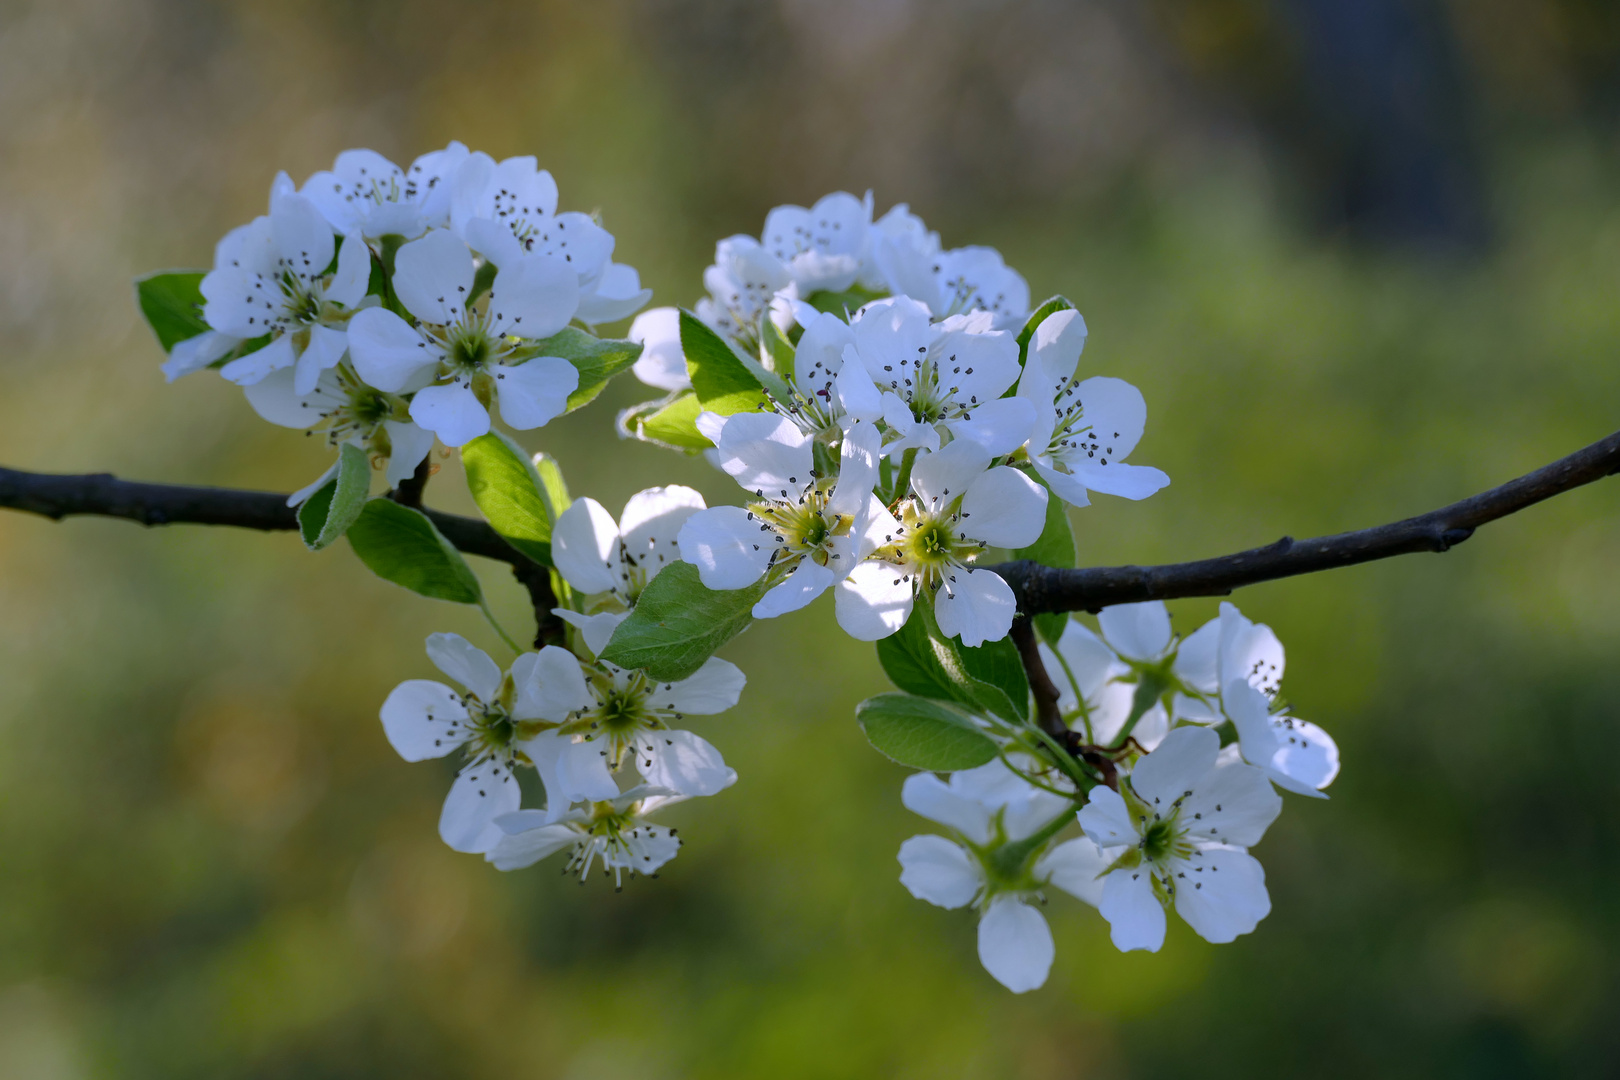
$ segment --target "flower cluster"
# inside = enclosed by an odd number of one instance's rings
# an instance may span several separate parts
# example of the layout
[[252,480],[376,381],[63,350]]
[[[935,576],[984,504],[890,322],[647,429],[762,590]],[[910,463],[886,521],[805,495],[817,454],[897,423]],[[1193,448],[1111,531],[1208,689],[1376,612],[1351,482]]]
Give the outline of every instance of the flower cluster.
[[164,370],[170,379],[212,366],[243,389],[252,408],[270,422],[323,435],[331,444],[352,443],[384,462],[391,487],[412,475],[437,440],[455,448],[489,431],[494,409],[512,429],[537,429],[565,411],[580,379],[572,360],[551,354],[550,340],[576,320],[587,325],[623,319],[649,300],[633,269],[611,261],[615,239],[588,215],[558,211],[558,186],[531,156],[500,161],[454,142],[403,169],[370,150],[350,150],[298,187],[283,172],[272,185],[268,213],[232,231],[217,245],[214,266],[199,282],[206,331],[175,344]]
[[[722,239],[694,311],[647,310],[620,342],[596,337],[595,326],[630,317],[650,300],[633,269],[613,262],[614,238],[591,216],[559,211],[556,182],[529,156],[497,161],[454,142],[402,169],[369,150],[349,151],[300,186],[278,175],[266,214],[223,238],[210,271],[145,278],[140,301],[166,349],[168,378],[214,367],[269,421],[325,436],[340,458],[327,475],[293,496],[304,541],[314,549],[345,535],[369,570],[429,597],[479,606],[515,655],[504,667],[459,634],[430,635],[427,655],[449,681],[407,679],[388,695],[379,713],[387,740],[405,760],[458,759],[438,824],[444,843],[510,871],[565,851],[565,874],[653,875],[679,852],[675,830],[651,820],[672,803],[719,794],[738,779],[717,748],[687,725],[737,705],[746,677],[714,652],[750,623],[804,608],[829,591],[842,630],[872,643],[900,691],[863,702],[859,720],[873,746],[917,772],[903,784],[903,805],[944,828],[901,845],[902,885],[933,905],[977,910],[979,955],[989,974],[1017,993],[1043,985],[1056,952],[1041,904],[1063,891],[1098,908],[1120,949],[1160,949],[1170,908],[1209,942],[1248,934],[1271,909],[1261,866],[1249,853],[1282,808],[1277,789],[1319,798],[1338,773],[1338,748],[1321,728],[1293,716],[1279,694],[1285,656],[1275,633],[1224,603],[1217,618],[1180,639],[1160,602],[1105,608],[1095,631],[1079,621],[1030,620],[1013,643],[1016,595],[989,563],[996,555],[1073,560],[1069,507],[1086,507],[1094,491],[1140,501],[1169,483],[1161,470],[1127,462],[1146,430],[1146,401],[1133,385],[1083,366],[1086,321],[1060,296],[1032,308],[1027,284],[989,247],[948,249],[903,203],[874,221],[873,200],[842,193],[769,212],[761,235]],[[617,519],[594,498],[570,498],[554,457],[528,454],[493,424],[531,431],[592,398],[616,372],[629,370],[669,395],[620,414],[620,432],[705,456],[740,486],[734,505],[711,506],[691,487],[653,486],[631,497]],[[465,549],[507,560],[536,605],[536,647],[520,649],[495,622],[481,583],[412,492],[370,499],[368,460],[398,489],[439,441],[460,450],[470,493],[493,530]]]
[[[1003,744],[1000,759],[942,780],[929,772],[911,776],[902,791],[906,808],[952,829],[952,837],[917,836],[901,845],[902,882],[916,897],[949,909],[973,904],[980,914],[979,953],[988,972],[1016,993],[1042,986],[1055,953],[1050,929],[1029,903],[1053,886],[1098,908],[1120,950],[1161,948],[1170,906],[1205,940],[1224,944],[1252,930],[1271,908],[1261,865],[1248,853],[1280,811],[1282,801],[1272,786],[1319,798],[1338,773],[1338,748],[1320,727],[1290,716],[1277,695],[1285,661],[1282,646],[1270,628],[1247,619],[1232,605],[1184,640],[1175,637],[1162,602],[1109,607],[1099,615],[1100,634],[1071,619],[1054,649],[1040,645],[1043,662],[1058,677],[1059,707],[1084,769],[1064,771],[1025,737],[982,719]],[[1082,835],[1058,841],[1065,827],[1077,821]]]

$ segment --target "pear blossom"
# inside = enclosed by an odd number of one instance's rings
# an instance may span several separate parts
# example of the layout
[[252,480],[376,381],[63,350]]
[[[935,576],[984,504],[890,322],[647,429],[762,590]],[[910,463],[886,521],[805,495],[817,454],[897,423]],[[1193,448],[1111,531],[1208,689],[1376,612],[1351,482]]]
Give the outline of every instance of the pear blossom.
[[577,212],[558,213],[558,188],[549,171],[539,169],[533,156],[508,158],[498,163],[484,153],[472,153],[454,176],[451,211],[451,227],[474,249],[502,270],[512,267],[522,258],[539,255],[562,261],[576,274],[578,285],[577,317],[588,324],[616,321],[634,313],[650,299],[652,291],[642,289],[635,269],[611,261],[616,239],[589,215]]
[[1001,396],[1019,378],[1018,345],[1010,333],[990,329],[987,315],[955,316],[936,326],[924,304],[906,297],[896,297],[867,304],[850,325],[855,344],[845,350],[846,367],[857,356],[881,394],[882,417],[889,433],[883,452],[891,456],[909,449],[938,450],[945,438],[971,439],[981,444],[993,457],[1010,453],[1025,442],[1035,422],[1035,411],[1025,399]]
[[[269,214],[230,232],[217,246],[214,266],[199,286],[205,302],[202,316],[212,330],[240,341],[270,336],[265,346],[225,364],[220,373],[230,381],[250,386],[278,369],[295,368],[295,388],[302,394],[313,390],[321,372],[338,365],[347,347],[346,327],[366,299],[371,269],[370,250],[357,232],[350,232],[339,244],[331,226],[312,202],[294,192],[284,173],[273,188]],[[210,355],[225,345],[225,338],[198,343],[199,355],[206,344]]]
[[171,348],[168,359],[160,367],[169,383],[181,377],[203,370],[228,357],[243,344],[245,339],[213,330],[209,330],[178,342]]
[[917,898],[951,910],[972,904],[979,912],[978,951],[985,970],[1015,994],[1035,989],[1045,983],[1056,951],[1049,926],[1033,902],[1043,903],[1042,889],[1053,885],[1095,906],[1101,895],[1100,875],[1109,865],[1094,844],[1083,836],[1046,848],[1043,835],[1064,821],[1072,801],[1030,785],[999,760],[955,774],[946,782],[927,772],[911,776],[902,787],[902,802],[910,810],[952,829],[953,837],[919,834],[900,846],[901,883]]
[[[933,268],[942,249],[939,234],[929,229],[921,218],[910,211],[907,204],[901,203],[894,206],[870,227],[868,253],[860,274],[859,283],[870,291],[912,296],[926,303],[935,290]],[[905,276],[915,269],[915,281],[923,295],[915,296],[905,286],[914,283]]]
[[[294,370],[282,369],[243,389],[250,406],[263,418],[275,424],[323,435],[332,447],[348,442],[388,459],[384,477],[392,488],[411,476],[433,447],[434,437],[411,420],[404,398],[379,391],[360,380],[347,363],[322,373],[313,391],[300,395],[294,389]],[[297,505],[321,486],[335,473],[329,470],[312,486],[295,494],[289,505]]]
[[661,390],[674,391],[689,389],[691,385],[680,337],[678,308],[661,307],[641,312],[633,321],[627,335],[628,339],[643,346],[642,352],[632,367],[632,373],[643,383]]
[[607,606],[627,610],[659,569],[681,559],[677,538],[686,521],[707,506],[701,494],[687,486],[671,485],[646,489],[630,497],[617,522],[595,499],[578,498],[559,517],[552,534],[552,555],[558,571],[573,588],[589,596],[600,596]]
[[768,213],[762,237],[763,246],[786,267],[801,297],[820,291],[841,292],[850,288],[861,271],[868,249],[873,210],[870,192],[863,201],[843,191],[824,196],[808,209],[795,205],[777,206]]
[[1222,692],[1222,706],[1226,716],[1231,719],[1239,737],[1237,748],[1243,759],[1260,768],[1273,783],[1287,791],[1318,798],[1327,798],[1323,791],[1336,778],[1340,766],[1338,749],[1333,739],[1317,725],[1288,715],[1286,711],[1273,713],[1265,695],[1246,680],[1234,678]]
[[1146,406],[1139,389],[1119,379],[1097,376],[1081,380],[1077,366],[1087,335],[1084,319],[1073,308],[1054,311],[1041,322],[1032,336],[1017,395],[1029,401],[1037,413],[1027,450],[1035,468],[1055,493],[1076,507],[1089,505],[1089,490],[1140,501],[1169,484],[1169,478],[1157,468],[1127,464],[1124,460],[1141,439],[1146,423]]
[[388,393],[414,393],[409,410],[412,420],[450,446],[460,446],[490,430],[489,407],[498,400],[503,421],[515,429],[539,428],[566,410],[568,397],[578,386],[578,370],[565,359],[534,355],[534,340],[550,337],[567,325],[577,306],[578,289],[575,275],[560,259],[536,254],[498,272],[482,307],[473,306],[474,262],[465,244],[447,231],[436,230],[398,248],[393,285],[402,304],[420,323],[415,326],[383,307],[364,310],[350,324],[350,345],[356,369],[365,382]]
[[518,743],[524,721],[540,719],[522,687],[533,679],[537,654],[520,656],[507,676],[485,653],[459,635],[439,632],[427,638],[427,653],[439,670],[466,688],[464,694],[436,680],[407,680],[394,689],[383,704],[380,715],[388,741],[405,760],[413,762],[443,757],[461,749],[465,760],[444,803],[439,826],[442,839],[456,851],[479,853],[490,850],[502,835],[492,822],[497,816],[519,809],[520,793],[512,768],[520,761]]
[[901,503],[898,521],[888,513],[873,522],[874,534],[883,536],[883,544],[836,587],[836,615],[841,626],[857,640],[878,640],[903,627],[917,596],[931,599],[939,628],[947,637],[960,635],[963,644],[972,647],[1007,636],[1015,613],[1015,599],[1009,586],[991,570],[971,569],[971,562],[989,546],[1016,548],[1034,543],[1044,527],[1047,492],[1023,473],[1006,466],[990,467],[990,454],[979,443],[964,439],[917,457],[911,476],[912,497]]
[[540,650],[525,710],[547,723],[519,746],[539,771],[547,792],[547,814],[558,821],[574,801],[607,799],[619,791],[611,776],[626,762],[632,763],[647,784],[683,795],[712,795],[734,784],[736,777],[713,744],[677,726],[688,715],[713,715],[735,706],[747,679],[734,664],[711,656],[691,677],[670,683],[652,679],[645,671],[624,669],[600,660],[585,664],[564,648],[548,646]]
[[791,419],[804,433],[832,442],[853,425],[861,421],[874,422],[883,417],[883,400],[872,378],[858,359],[845,360],[857,343],[851,326],[832,314],[818,312],[803,315],[803,332],[795,349],[789,384],[791,395],[785,400],[773,400],[775,410]]
[[996,329],[1017,329],[1027,317],[1030,305],[1029,287],[1021,275],[1005,265],[1002,255],[991,247],[973,246],[943,251],[938,236],[902,203],[881,217],[871,230],[870,258],[862,273],[863,283],[881,284],[893,296],[906,296],[925,304],[937,319],[976,311],[987,313]]
[[695,303],[694,314],[718,333],[747,349],[757,347],[760,319],[770,311],[773,296],[793,283],[792,275],[786,266],[753,237],[738,234],[717,243],[714,263],[704,271],[703,280],[709,295]]
[[745,588],[768,574],[773,585],[752,608],[755,618],[774,617],[804,607],[846,575],[881,542],[872,531],[892,519],[874,495],[880,435],[870,423],[856,423],[843,441],[837,477],[816,476],[811,440],[790,419],[772,414],[742,413],[723,418],[711,413],[700,418],[700,426],[712,431],[720,467],[757,498],[745,507],[725,506],[703,510],[687,519],[677,536],[681,558],[697,567],[704,586],[718,590]]
[[367,149],[351,149],[339,154],[331,170],[312,173],[299,192],[317,207],[334,229],[343,234],[357,232],[373,244],[389,234],[408,240],[418,238],[430,228],[443,227],[448,223],[451,201],[451,179],[470,154],[466,146],[453,140],[443,149],[419,156],[406,171],[379,154]]
[[1246,850],[1258,842],[1281,809],[1281,800],[1261,770],[1241,762],[1219,761],[1219,737],[1209,728],[1189,726],[1173,729],[1155,750],[1138,761],[1119,791],[1097,786],[1077,816],[1082,828],[1110,862],[1097,907],[1110,924],[1112,941],[1121,951],[1160,949],[1166,930],[1165,908],[1173,903],[1179,915],[1204,939],[1223,944],[1251,931],[1271,909],[1262,867]]
[[1176,700],[1176,716],[1195,722],[1218,724],[1225,717],[1220,702],[1223,688],[1236,679],[1246,682],[1269,700],[1276,697],[1285,668],[1285,649],[1272,628],[1265,624],[1257,624],[1243,615],[1235,605],[1222,601],[1217,617],[1207,622],[1180,644],[1177,672],[1184,692]]
[[[1078,621],[1069,620],[1055,650],[1043,642],[1038,646],[1044,665],[1059,689],[1058,706],[1070,728],[1080,732],[1088,744],[1104,747],[1114,745],[1131,713],[1137,686],[1132,668],[1102,639]],[[1153,749],[1169,729],[1169,714],[1158,700],[1137,719],[1130,736],[1145,749]]]
[[605,873],[614,878],[616,891],[621,889],[625,874],[653,876],[679,852],[680,842],[674,829],[647,822],[647,817],[686,798],[643,785],[617,796],[574,809],[554,821],[541,811],[521,810],[497,818],[503,837],[485,856],[499,870],[508,871],[529,866],[559,851],[570,851],[563,873],[577,875],[582,884],[599,858]]

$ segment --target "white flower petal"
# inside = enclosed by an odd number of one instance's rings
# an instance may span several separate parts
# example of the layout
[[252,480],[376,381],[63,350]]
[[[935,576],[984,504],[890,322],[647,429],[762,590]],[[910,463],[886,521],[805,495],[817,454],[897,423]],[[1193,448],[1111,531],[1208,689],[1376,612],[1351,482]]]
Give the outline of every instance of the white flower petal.
[[382,425],[389,438],[391,450],[385,476],[386,481],[390,488],[396,488],[405,480],[413,476],[417,468],[432,450],[435,441],[434,435],[412,422],[385,420]]
[[619,530],[611,515],[594,499],[583,497],[575,500],[559,517],[554,527],[551,541],[553,560],[558,571],[570,585],[586,594],[606,592],[620,585],[623,568],[618,556]]
[[533,358],[518,366],[490,365],[489,372],[496,380],[497,398],[502,420],[516,430],[529,430],[541,427],[567,410],[568,397],[578,388],[579,377],[578,368],[563,358],[541,356]]
[[366,297],[372,265],[370,251],[364,240],[358,232],[350,232],[344,239],[338,253],[338,261],[335,275],[324,291],[325,298],[352,310]]
[[1325,731],[1315,724],[1292,717],[1279,717],[1272,720],[1279,747],[1267,767],[1272,781],[1288,790],[1314,796],[1333,782],[1340,769],[1339,753],[1336,743]]
[[1165,911],[1153,892],[1151,875],[1146,866],[1116,870],[1107,875],[1098,907],[1099,913],[1110,923],[1110,936],[1117,948],[1124,952],[1140,949],[1155,953],[1162,947],[1167,926]]
[[331,225],[312,202],[296,194],[285,194],[272,200],[270,216],[271,230],[279,255],[290,270],[307,280],[320,276],[332,260],[335,248],[335,236]]
[[968,439],[978,443],[994,458],[1009,454],[1025,443],[1030,437],[1036,422],[1036,408],[1027,399],[1020,397],[998,398],[980,405],[973,410],[970,419],[954,421],[949,425],[955,437]]
[[1079,824],[1093,842],[1104,849],[1138,844],[1141,838],[1123,797],[1116,791],[1099,785],[1089,793],[1087,802],[1077,815]]
[[336,405],[337,401],[321,390],[299,395],[294,388],[295,370],[289,366],[272,372],[259,381],[243,387],[244,395],[256,413],[271,423],[295,429],[306,429],[316,424],[326,410]]
[[1047,979],[1056,952],[1049,925],[1039,911],[1012,896],[1000,896],[994,900],[980,922],[978,933],[978,951],[981,962],[989,974],[1014,993],[1022,993],[1039,988]]
[[643,311],[632,323],[626,338],[643,345],[643,351],[632,368],[636,378],[645,384],[662,390],[675,391],[687,389],[691,384],[679,335],[679,311],[671,306]]
[[1222,696],[1223,711],[1232,722],[1238,734],[1242,756],[1250,763],[1264,768],[1270,764],[1279,748],[1269,709],[1269,702],[1263,694],[1241,678],[1235,678],[1228,683]]
[[1078,837],[1057,845],[1039,860],[1034,867],[1035,876],[1094,906],[1100,905],[1104,886],[1103,877],[1112,860],[1090,838]]
[[1219,737],[1211,730],[1201,727],[1181,727],[1169,733],[1157,750],[1138,761],[1131,774],[1131,787],[1152,810],[1167,815],[1174,803],[1206,782],[1215,764],[1220,742]]
[[[919,454],[913,467],[912,488],[929,512],[938,512],[985,475],[990,458],[988,452],[976,443],[960,439],[935,452]],[[998,501],[1016,500],[1016,495],[1002,495],[1002,489],[1012,492],[1004,478],[991,485],[991,491],[1002,496]],[[1016,475],[1016,470],[1005,470]]]
[[703,496],[692,488],[680,485],[669,485],[645,489],[631,496],[620,515],[620,530],[626,552],[645,572],[649,581],[664,565],[680,560],[678,536],[684,523],[695,513],[707,508]]
[[1158,660],[1170,646],[1172,635],[1171,622],[1167,608],[1161,600],[1106,607],[1097,615],[1103,638],[1122,656],[1139,661],[1150,662]]
[[172,382],[181,377],[204,369],[227,355],[240,344],[242,339],[219,331],[209,330],[175,344],[161,368],[168,382]]
[[[1282,800],[1268,780],[1266,772],[1246,763],[1217,764],[1193,789],[1193,794],[1184,800],[1180,820],[1192,838],[1243,847],[1258,843],[1282,809]],[[1155,755],[1162,752],[1181,731],[1193,731],[1215,736],[1207,728],[1179,728],[1170,732],[1160,747],[1137,767],[1137,772]]]
[[677,541],[682,559],[698,568],[702,583],[709,589],[727,590],[744,588],[759,580],[769,566],[775,547],[773,536],[743,507],[723,506],[695,512],[684,522],[678,534]]
[[515,267],[521,263],[525,253],[521,243],[508,225],[486,218],[475,218],[467,222],[462,232],[469,246],[498,268]]
[[1239,936],[1253,931],[1260,920],[1269,914],[1271,907],[1261,864],[1246,852],[1219,848],[1211,848],[1194,852],[1190,857],[1175,864],[1176,878],[1175,906],[1179,915],[1203,938],[1215,944],[1229,943]]
[[555,723],[565,722],[572,713],[593,706],[595,699],[588,688],[578,659],[569,650],[556,646],[547,646],[536,652],[525,653],[515,660],[511,669],[515,693],[511,716],[517,720],[545,720]]
[[813,465],[812,442],[789,418],[772,413],[745,413],[727,416],[718,445],[721,468],[747,490],[775,498],[796,498],[803,487],[812,481],[811,472]]
[[600,655],[610,641],[618,626],[629,616],[630,612],[606,612],[593,615],[586,615],[561,608],[553,608],[553,614],[579,629],[586,646],[594,656]]
[[905,840],[901,846],[898,857],[901,867],[900,882],[914,897],[947,909],[959,908],[971,902],[983,885],[982,873],[975,859],[959,844],[937,835],[918,835]]
[[1077,480],[1089,490],[1134,500],[1143,500],[1170,484],[1170,479],[1163,471],[1153,467],[1111,461],[1104,465],[1083,461],[1070,461]]
[[649,705],[683,714],[710,715],[722,712],[735,706],[746,683],[746,676],[736,665],[720,658],[710,656],[692,676],[678,682],[657,684],[648,697]]
[[834,514],[855,516],[866,507],[878,479],[879,471],[878,461],[882,445],[882,435],[873,424],[859,420],[848,429],[842,445],[837,483],[828,501],[827,511]]
[[563,819],[573,803],[582,800],[594,801],[612,799],[618,795],[618,788],[608,769],[604,753],[595,742],[576,741],[573,737],[547,731],[521,743],[519,747],[534,765],[547,794],[546,822],[555,823]]
[[402,392],[437,366],[441,354],[434,348],[430,348],[419,333],[397,315],[383,308],[369,308],[356,313],[349,323],[347,342],[356,371],[367,384],[387,392]]
[[490,418],[484,407],[470,388],[457,384],[431,386],[417,392],[410,403],[409,415],[423,429],[433,432],[447,447],[459,447],[488,432],[490,428]]
[[1064,309],[1050,313],[1037,327],[1030,341],[1028,350],[1029,364],[1040,364],[1052,389],[1068,381],[1074,373],[1086,342],[1088,332],[1084,319],[1076,309]]
[[460,683],[485,704],[493,704],[497,701],[503,673],[490,657],[460,635],[452,633],[433,633],[426,639],[426,650],[430,659],[444,674]]
[[990,835],[990,810],[981,802],[954,790],[931,773],[917,773],[907,778],[902,787],[902,803],[907,809],[931,820],[955,829],[972,842],[979,844],[989,843]]
[[503,266],[495,277],[488,298],[491,331],[496,334],[508,334],[529,339],[549,338],[568,325],[579,304],[578,276],[570,264],[555,256],[535,254],[520,260],[516,266]]
[[575,317],[588,325],[616,322],[632,315],[648,302],[653,294],[651,289],[641,288],[638,271],[626,265],[609,262],[590,292],[581,292]]
[[765,593],[752,609],[752,615],[757,619],[773,618],[806,607],[835,583],[836,576],[832,570],[807,558],[800,561],[788,577]]
[[[580,840],[581,834],[570,826],[562,824],[542,825],[514,833],[503,833],[501,838],[485,856],[498,870],[507,871],[528,867],[556,852],[572,846]],[[503,821],[517,815],[503,815]]]
[[1083,418],[1089,426],[1090,441],[1100,444],[1095,458],[1085,460],[1115,462],[1124,460],[1138,444],[1145,428],[1146,414],[1145,398],[1135,386],[1117,378],[1098,376],[1081,381],[1076,388],[1076,395],[1083,404]]
[[381,708],[380,717],[390,744],[407,761],[419,761],[442,757],[462,745],[466,738],[465,724],[467,713],[457,693],[447,685],[427,680],[409,680],[400,684],[391,692]]
[[493,823],[496,817],[519,809],[521,796],[517,781],[505,766],[490,758],[464,767],[457,775],[442,809],[439,826],[441,838],[454,850],[469,853],[485,853],[495,847],[503,837],[502,831]]
[[1035,462],[1036,471],[1047,484],[1050,490],[1072,506],[1085,507],[1090,505],[1086,486],[1082,479],[1070,473],[1058,471],[1038,458]]
[[710,743],[689,731],[679,730],[660,730],[647,733],[642,737],[652,750],[648,753],[644,744],[633,749],[638,770],[649,784],[689,796],[711,796],[731,786],[737,779],[737,773],[726,765],[719,751]]
[[835,589],[835,614],[840,627],[857,640],[874,641],[888,636],[899,630],[910,616],[914,602],[912,584],[901,579],[902,571],[891,564],[870,560],[860,563]]
[[244,386],[249,386],[261,381],[273,372],[294,366],[297,357],[291,340],[286,334],[276,338],[259,350],[240,357],[224,365],[220,370],[221,375],[229,381]]
[[1214,695],[1219,692],[1218,646],[1220,637],[1220,619],[1216,618],[1208,621],[1180,643],[1172,669],[1177,678],[1189,687],[1205,694]]
[[1007,583],[994,571],[953,569],[947,571],[946,583],[934,594],[934,608],[940,631],[947,637],[960,636],[963,645],[971,648],[1008,636],[1016,610],[1016,598]]
[[395,255],[395,272],[392,283],[399,300],[409,312],[424,322],[446,325],[462,321],[474,277],[473,258],[465,243],[449,231],[435,229],[421,238],[402,245]]
[[816,317],[807,324],[795,350],[793,375],[795,384],[799,391],[807,396],[816,394],[831,385],[844,365],[844,349],[855,346],[855,335],[849,325],[835,315],[827,313],[817,313]]
[[1048,492],[1020,470],[1000,465],[977,476],[967,488],[961,506],[962,520],[959,527],[962,534],[993,546],[1019,548],[1034,544],[1044,530]]
[[317,325],[310,328],[310,340],[295,363],[294,391],[303,396],[314,391],[323,372],[337,366],[347,348],[347,336],[345,332]]

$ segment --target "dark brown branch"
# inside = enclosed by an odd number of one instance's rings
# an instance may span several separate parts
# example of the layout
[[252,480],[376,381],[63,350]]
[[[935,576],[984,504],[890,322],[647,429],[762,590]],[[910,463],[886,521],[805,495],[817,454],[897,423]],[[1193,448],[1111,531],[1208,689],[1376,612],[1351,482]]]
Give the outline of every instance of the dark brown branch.
[[1021,612],[1031,615],[1049,612],[1097,611],[1106,606],[1134,602],[1227,594],[1248,585],[1416,552],[1443,552],[1468,539],[1477,528],[1561,493],[1620,472],[1620,436],[1620,431],[1556,462],[1486,492],[1422,515],[1367,529],[1298,541],[1286,536],[1272,545],[1199,561],[1148,567],[1136,566],[1057,569],[1024,560],[988,567],[1001,575],[1013,588]]
[[[120,480],[108,474],[47,474],[0,468],[0,508],[19,510],[58,520],[68,516],[90,515],[120,518],[151,526],[185,523],[234,526],[265,531],[295,531],[298,527],[296,510],[286,505],[286,494],[185,485],[157,484]],[[530,561],[510,546],[485,522],[424,508],[424,512],[447,539],[462,552],[519,566]]]
[[399,504],[416,509],[422,509],[422,501],[426,483],[436,470],[429,454],[419,463],[412,476],[400,482],[398,486],[388,493],[388,497]]
[[1031,620],[1025,615],[1014,619],[1010,636],[1017,649],[1033,693],[1036,710],[1036,719],[1042,730],[1060,742],[1066,742],[1070,733],[1063,719],[1059,703],[1060,692],[1052,680],[1039,653],[1039,647]]

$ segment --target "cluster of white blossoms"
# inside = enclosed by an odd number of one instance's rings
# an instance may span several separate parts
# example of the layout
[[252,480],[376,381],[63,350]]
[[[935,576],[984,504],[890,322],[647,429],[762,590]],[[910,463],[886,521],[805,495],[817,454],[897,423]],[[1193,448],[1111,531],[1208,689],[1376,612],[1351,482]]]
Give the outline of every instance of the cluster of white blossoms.
[[[450,682],[414,679],[398,684],[380,709],[386,739],[406,761],[458,760],[438,825],[445,844],[511,871],[565,851],[565,874],[653,875],[679,852],[675,830],[650,819],[672,803],[719,794],[738,779],[717,748],[687,725],[737,705],[746,678],[714,652],[751,622],[803,609],[827,591],[842,630],[870,642],[900,691],[864,701],[857,716],[872,745],[917,772],[903,783],[903,805],[946,829],[901,845],[902,885],[933,905],[977,910],[979,955],[989,974],[1017,993],[1044,984],[1056,950],[1040,905],[1056,889],[1097,907],[1120,950],[1161,948],[1170,908],[1209,942],[1248,934],[1271,909],[1261,866],[1249,853],[1281,809],[1280,790],[1319,798],[1338,773],[1338,748],[1321,728],[1292,716],[1278,693],[1285,657],[1277,636],[1233,607],[1182,639],[1161,602],[1105,608],[1094,631],[1075,619],[1031,619],[1015,646],[1016,594],[986,557],[1073,561],[1070,507],[1086,507],[1093,492],[1140,501],[1169,483],[1163,471],[1127,461],[1145,432],[1146,404],[1136,387],[1083,365],[1086,321],[1060,296],[1032,308],[1027,284],[989,247],[946,248],[903,203],[874,221],[872,200],[843,193],[769,212],[761,235],[721,240],[694,311],[645,311],[622,341],[596,337],[595,326],[630,317],[651,298],[597,219],[559,210],[556,182],[529,157],[495,161],[456,142],[401,169],[372,151],[351,150],[298,187],[283,173],[272,185],[269,212],[220,241],[212,270],[143,278],[140,303],[169,354],[168,378],[214,367],[269,421],[323,435],[340,453],[333,470],[291,498],[311,549],[345,536],[369,570],[429,597],[480,606],[516,656],[504,667],[459,634],[429,636],[427,655]],[[619,432],[705,456],[740,486],[734,505],[709,506],[693,488],[659,485],[633,495],[617,519],[593,498],[570,498],[554,457],[528,454],[493,424],[529,431],[590,400],[615,373],[631,370],[668,396],[620,414]],[[369,461],[398,490],[439,441],[461,451],[470,493],[493,530],[475,549],[510,563],[537,607],[536,647],[523,650],[495,624],[480,583],[412,490],[371,498]]]
[[[1284,665],[1283,647],[1269,627],[1247,619],[1232,605],[1185,639],[1175,638],[1164,604],[1152,602],[1103,609],[1099,634],[1074,619],[1067,623],[1055,650],[1041,643],[1042,660],[1058,682],[1061,716],[1082,762],[1101,767],[1089,774],[1061,770],[1016,732],[1003,737],[1000,759],[942,780],[927,772],[908,779],[902,796],[908,809],[952,829],[951,838],[923,834],[900,847],[901,881],[917,898],[951,909],[971,904],[979,911],[979,955],[988,972],[1016,993],[1042,986],[1056,953],[1050,929],[1031,901],[1043,902],[1049,885],[1098,908],[1118,949],[1158,951],[1164,940],[1169,906],[1205,940],[1225,944],[1252,930],[1271,909],[1262,867],[1249,853],[1282,808],[1275,789],[1321,798],[1339,770],[1337,746],[1319,726],[1290,716],[1278,693]],[[1082,835],[1058,839],[1076,820]]]
[[[355,149],[339,155],[332,170],[314,173],[300,188],[283,172],[272,185],[268,212],[219,241],[213,268],[200,282],[206,331],[175,344],[164,369],[170,380],[211,366],[243,388],[253,409],[273,423],[323,434],[332,444],[353,443],[383,461],[390,486],[410,477],[438,440],[455,448],[489,431],[492,411],[514,430],[538,429],[564,411],[580,377],[571,360],[547,354],[546,342],[575,321],[588,325],[626,318],[650,299],[633,269],[611,261],[615,239],[588,214],[558,211],[557,183],[531,156],[496,161],[455,142],[402,169],[375,152]],[[307,498],[327,477],[294,496]]]

